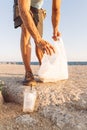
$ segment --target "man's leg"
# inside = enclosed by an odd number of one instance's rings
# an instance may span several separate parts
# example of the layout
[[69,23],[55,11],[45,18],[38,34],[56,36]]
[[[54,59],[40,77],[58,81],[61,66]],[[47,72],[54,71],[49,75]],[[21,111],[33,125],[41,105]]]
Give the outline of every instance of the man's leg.
[[30,67],[31,55],[31,48],[30,39],[30,35],[25,26],[22,24],[21,27],[21,33],[22,31],[21,36],[21,48],[22,58],[24,63],[25,71],[26,71],[25,74],[25,79],[23,83],[25,85],[36,85],[36,81],[34,79],[34,75],[33,77],[32,71]]
[[31,49],[30,38],[30,34],[29,33],[23,24],[21,26],[21,49],[22,57],[24,64],[26,73],[27,71],[31,71],[30,65],[31,55]]
[[30,39],[30,35],[23,23],[20,16],[19,17],[19,12],[18,5],[17,1],[14,1],[14,7],[13,5],[14,9],[14,18],[13,16],[14,20],[14,27],[16,28],[21,27],[21,38],[20,42],[22,57],[25,69],[25,78],[23,82],[24,85],[36,85],[36,81],[34,79],[34,75],[33,77],[32,71],[30,67],[31,55],[31,48]]

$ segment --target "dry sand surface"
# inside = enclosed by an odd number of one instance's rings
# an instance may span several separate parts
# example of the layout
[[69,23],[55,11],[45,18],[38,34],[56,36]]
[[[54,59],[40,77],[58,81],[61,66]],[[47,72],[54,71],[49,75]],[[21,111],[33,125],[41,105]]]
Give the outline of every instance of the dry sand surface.
[[[37,91],[39,95],[40,103],[38,107],[37,111],[36,111],[32,113],[23,113],[22,108],[19,104],[11,103],[3,103],[3,99],[0,93],[0,130],[87,130],[87,66],[85,65],[79,66],[81,65],[73,65],[68,67],[69,69],[69,79],[65,81],[59,81],[55,83],[42,83],[38,82],[36,88]],[[23,65],[9,64],[0,64],[0,82],[5,81],[3,82],[7,85],[11,85],[12,87],[16,87],[17,85],[21,85],[21,83],[24,77],[24,67]],[[40,66],[36,65],[31,65],[32,69],[35,76],[37,79],[37,72]]]

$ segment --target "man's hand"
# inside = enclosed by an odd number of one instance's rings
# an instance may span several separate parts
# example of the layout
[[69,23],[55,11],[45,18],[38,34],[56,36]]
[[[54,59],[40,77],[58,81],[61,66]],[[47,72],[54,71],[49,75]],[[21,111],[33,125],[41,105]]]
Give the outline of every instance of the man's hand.
[[55,53],[55,50],[53,46],[48,42],[42,39],[41,39],[39,43],[35,44],[43,51],[44,54],[45,52],[49,55],[53,55],[51,54]]
[[54,31],[54,32],[52,37],[54,41],[55,41],[59,40],[59,38],[61,35],[61,33],[57,31]]

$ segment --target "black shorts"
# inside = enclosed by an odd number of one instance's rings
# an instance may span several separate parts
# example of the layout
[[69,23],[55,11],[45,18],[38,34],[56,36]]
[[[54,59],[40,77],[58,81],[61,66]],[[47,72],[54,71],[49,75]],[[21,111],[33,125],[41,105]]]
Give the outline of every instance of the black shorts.
[[[43,9],[39,9],[32,7],[31,6],[30,11],[31,15],[38,30],[41,36],[42,36],[43,32],[43,19],[44,19],[46,14],[44,14],[44,10]],[[14,13],[13,11],[14,15],[13,16],[14,24],[14,28],[17,28],[23,24],[21,17],[19,15],[18,5],[14,4],[13,9]]]

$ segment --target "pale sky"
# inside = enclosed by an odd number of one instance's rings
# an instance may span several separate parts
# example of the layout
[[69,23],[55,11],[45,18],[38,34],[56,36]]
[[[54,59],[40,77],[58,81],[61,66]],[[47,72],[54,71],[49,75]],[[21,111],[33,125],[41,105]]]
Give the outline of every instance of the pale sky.
[[[61,9],[61,17],[60,21],[59,30],[62,34],[62,37],[66,51],[68,61],[87,61],[87,0],[62,0]],[[3,0],[0,5],[0,37],[0,61],[22,61],[20,47],[20,36],[21,32],[20,28],[16,29],[14,29],[13,16],[13,1],[11,0]],[[53,42],[51,38],[52,37],[52,33],[51,16],[51,6],[52,0],[43,0],[45,1],[43,7],[44,8],[47,10],[47,17],[44,22],[44,33],[43,38],[51,43]],[[34,47],[34,43],[32,41],[32,61],[37,61],[37,59],[35,55]]]

